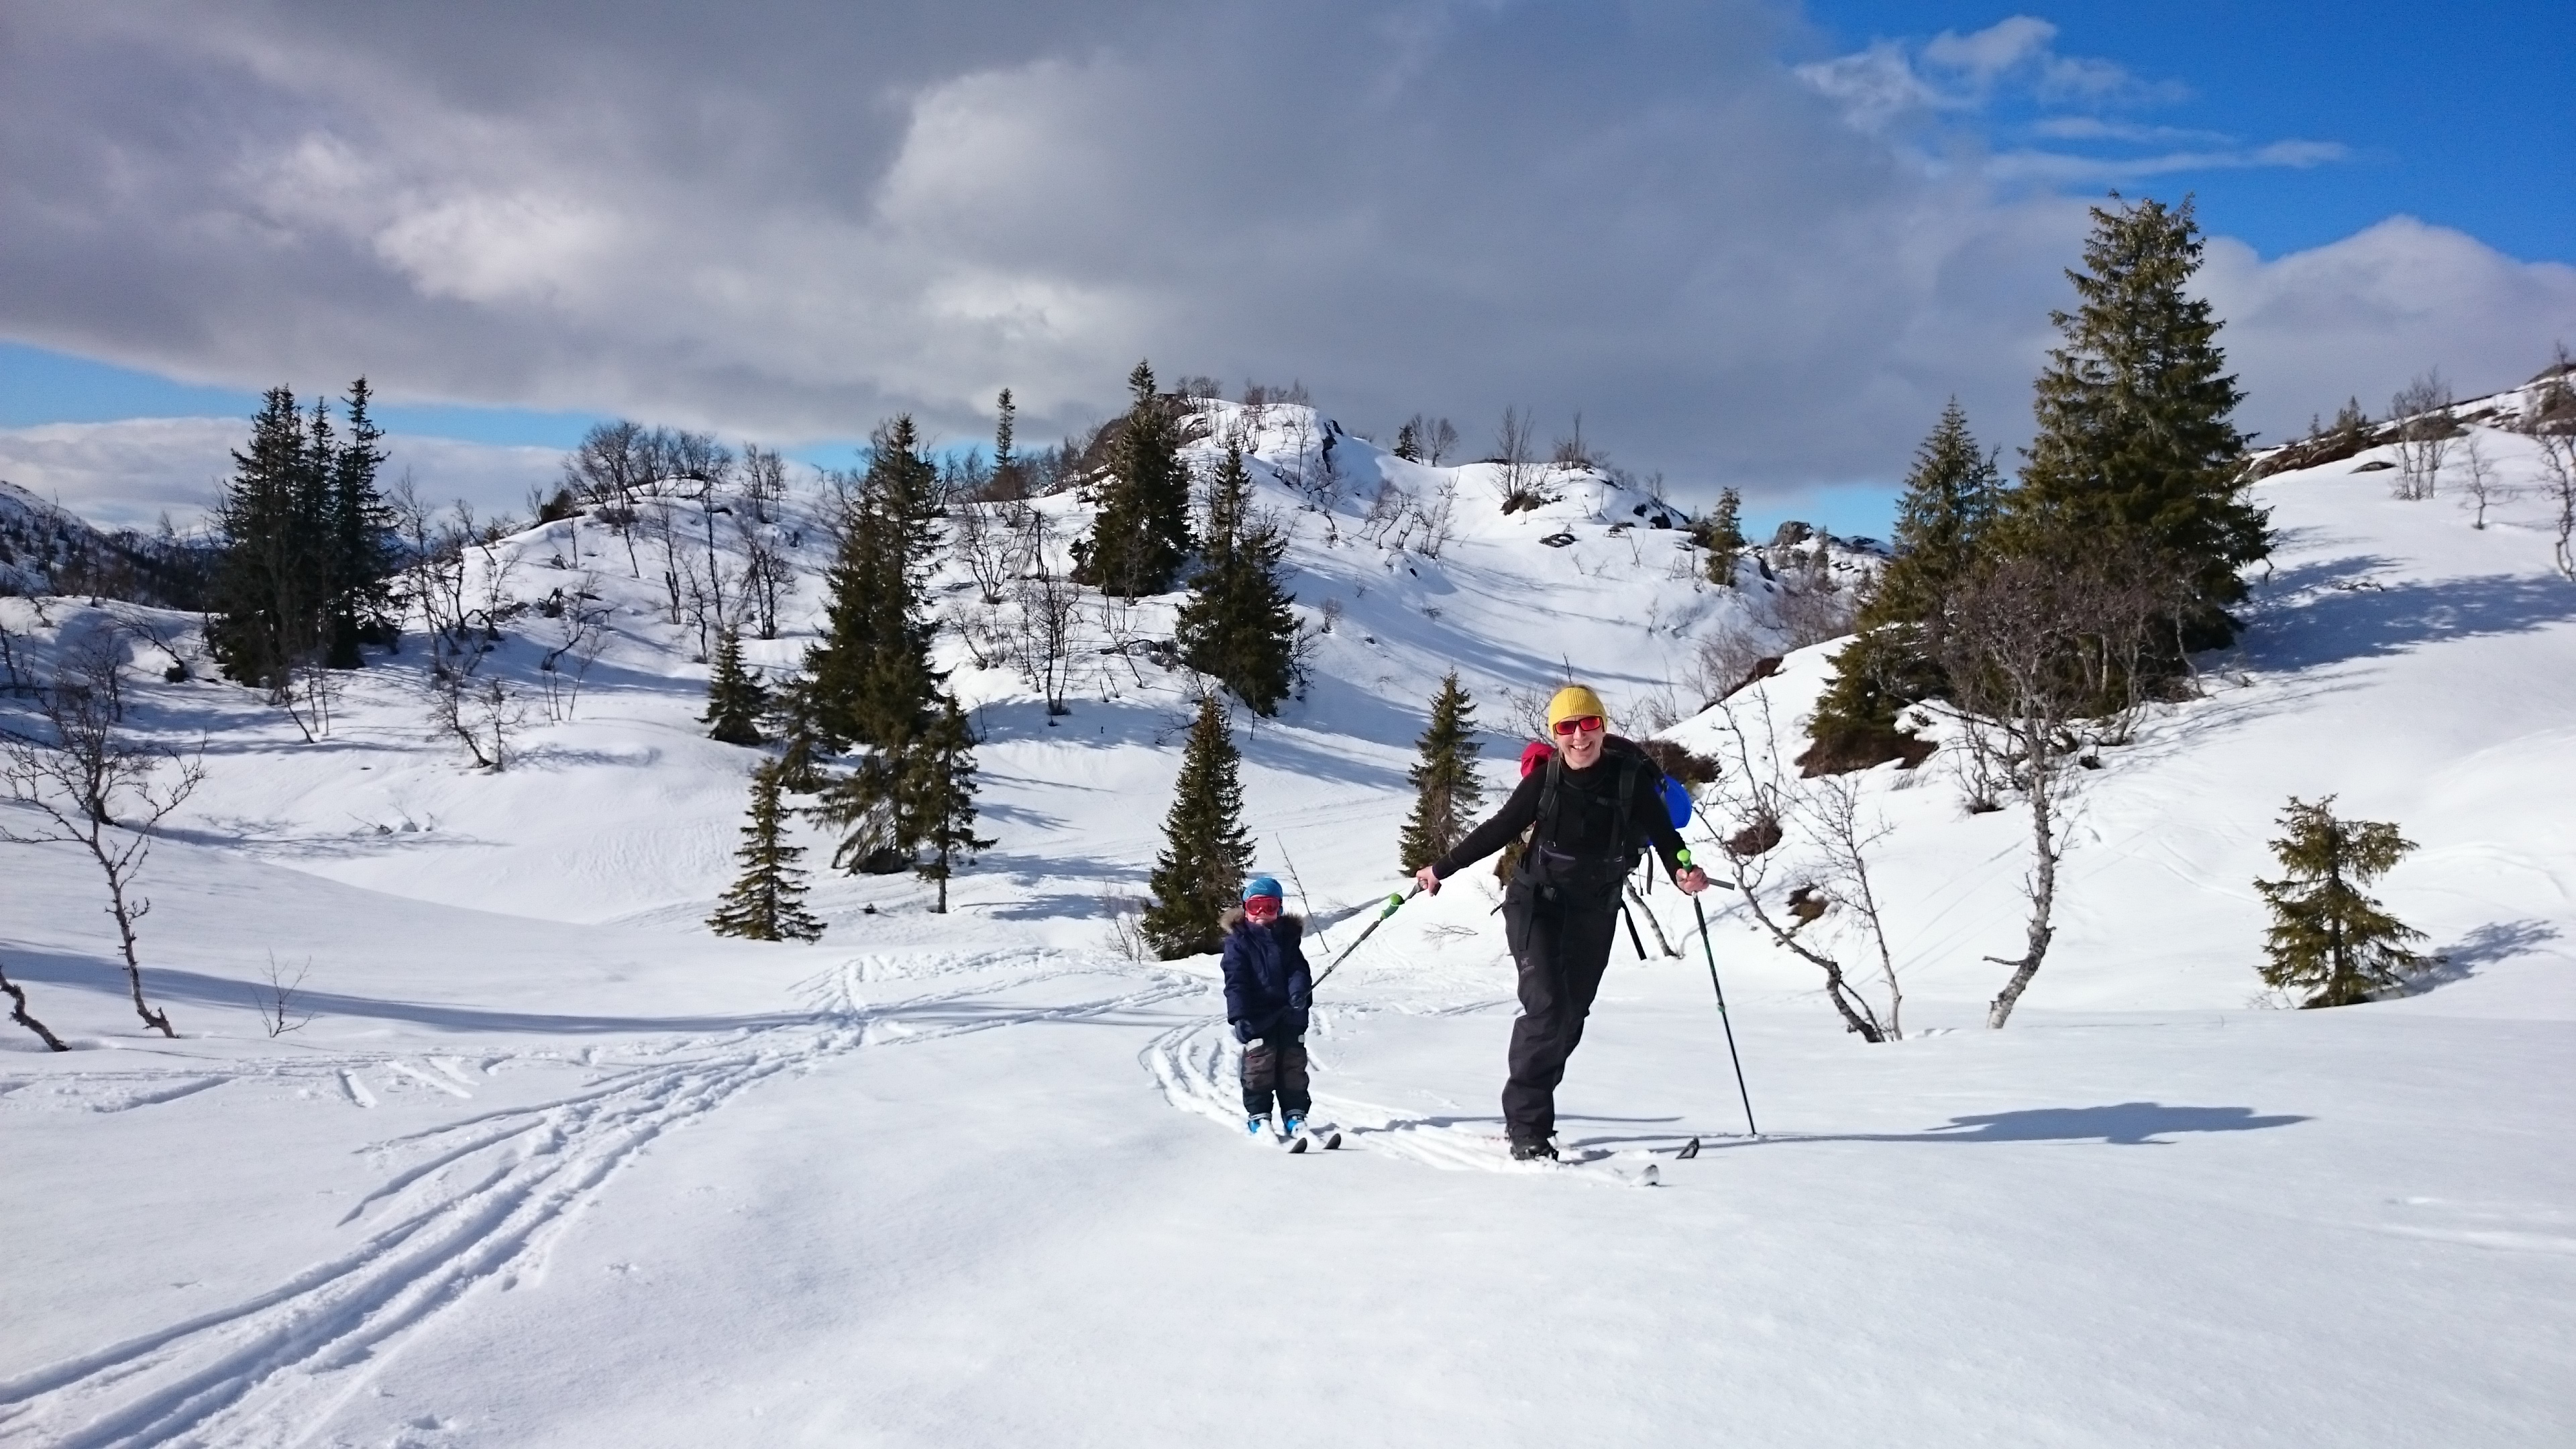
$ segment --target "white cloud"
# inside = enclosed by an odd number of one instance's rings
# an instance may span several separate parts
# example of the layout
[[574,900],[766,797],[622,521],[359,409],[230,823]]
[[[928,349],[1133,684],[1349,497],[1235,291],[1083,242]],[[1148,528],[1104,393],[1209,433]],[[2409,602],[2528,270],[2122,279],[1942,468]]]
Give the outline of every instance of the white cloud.
[[[948,438],[980,436],[993,392],[1014,387],[1027,439],[1116,408],[1139,355],[1176,374],[1305,379],[1347,426],[1386,428],[1417,408],[1450,415],[1474,443],[1511,402],[1560,427],[1576,407],[1616,457],[1691,485],[1775,492],[1895,474],[1952,393],[1990,441],[2013,442],[2085,227],[2084,208],[2048,188],[2218,165],[2319,165],[2331,143],[2127,134],[2085,112],[2056,137],[2154,148],[2109,162],[2019,151],[1995,159],[2016,189],[1972,168],[1943,175],[1843,115],[1965,117],[2001,93],[2094,106],[2154,97],[2154,85],[2053,49],[2055,30],[2034,17],[1785,70],[1783,19],[1761,0],[1670,7],[1469,3],[1173,4],[1025,8],[979,0],[916,9],[782,4],[614,13],[563,7],[115,7],[23,0],[0,58],[0,335],[240,388],[368,374],[390,399],[622,413],[781,443],[856,435],[899,408]],[[2229,278],[2253,311],[2230,327],[2259,409],[2284,387],[2303,422],[2314,377],[2307,353],[2275,336],[2290,316],[2376,306],[2377,273],[2246,259]],[[240,424],[211,449],[169,437],[166,467],[11,434],[0,459],[16,482],[126,500],[201,500]],[[2389,274],[2452,276],[2498,352],[2547,347],[2556,276],[2458,241]],[[442,461],[515,504],[535,459],[482,471]]]
[[[0,430],[0,476],[101,526],[151,529],[164,514],[183,530],[197,525],[213,505],[232,470],[231,450],[244,445],[249,428],[246,419],[168,418],[96,423],[69,423]],[[506,511],[524,514],[527,489],[551,484],[560,474],[560,450],[488,445],[396,434],[385,439],[389,459],[381,478],[389,485],[408,471],[425,497],[441,501],[463,498],[485,515]]]

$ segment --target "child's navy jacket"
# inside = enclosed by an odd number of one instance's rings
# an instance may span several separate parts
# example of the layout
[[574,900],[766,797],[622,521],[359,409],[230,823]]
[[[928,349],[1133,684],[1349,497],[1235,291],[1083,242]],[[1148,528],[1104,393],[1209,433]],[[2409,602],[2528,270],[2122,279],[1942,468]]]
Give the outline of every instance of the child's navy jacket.
[[1239,1041],[1275,1036],[1301,1036],[1307,1029],[1311,982],[1310,968],[1302,952],[1302,917],[1286,914],[1266,927],[1250,923],[1238,910],[1227,912],[1222,961],[1227,1016]]

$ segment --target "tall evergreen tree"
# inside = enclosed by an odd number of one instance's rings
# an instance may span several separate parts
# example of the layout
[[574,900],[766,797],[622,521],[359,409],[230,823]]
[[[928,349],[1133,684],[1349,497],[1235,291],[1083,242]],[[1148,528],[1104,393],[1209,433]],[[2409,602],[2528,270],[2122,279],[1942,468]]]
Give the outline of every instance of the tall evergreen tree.
[[1251,512],[1251,481],[1239,443],[1228,440],[1223,460],[1211,481],[1205,558],[1175,624],[1179,655],[1190,667],[1214,678],[1261,717],[1271,717],[1295,686],[1297,626],[1278,572],[1286,541]]
[[929,666],[929,647],[934,631],[926,598],[940,507],[938,466],[923,450],[913,419],[903,414],[877,429],[835,560],[825,576],[830,600],[821,639],[807,654],[807,701],[816,732],[828,744],[891,747],[925,727],[939,677]]
[[383,434],[370,415],[371,387],[363,376],[354,381],[345,399],[347,439],[313,460],[328,473],[328,494],[324,501],[329,527],[329,666],[335,669],[361,667],[361,642],[391,642],[393,627],[389,581],[396,570],[391,512],[376,484],[377,473],[388,454],[379,446]]
[[2234,427],[2233,410],[2243,398],[2215,338],[2222,325],[2208,302],[2185,293],[2204,251],[2189,199],[2175,209],[2149,199],[2091,211],[2095,225],[2084,251],[2085,270],[2067,273],[2080,294],[2076,311],[2051,313],[2063,339],[2035,386],[2038,430],[2012,501],[2015,528],[2058,529],[2164,558],[2189,581],[2190,597],[2178,621],[2188,648],[2215,647],[2234,637],[2225,607],[2244,595],[2237,570],[2269,553],[2266,514],[2246,501],[2243,455],[2248,436]]
[[708,925],[719,934],[768,941],[818,939],[824,927],[801,908],[806,888],[804,871],[794,863],[804,855],[804,848],[785,844],[780,837],[784,819],[779,768],[776,761],[766,761],[753,771],[747,820],[741,828],[742,843],[735,854],[743,873],[723,895]]
[[2424,935],[2396,920],[2362,890],[2415,848],[2392,823],[2339,820],[2331,812],[2332,796],[2311,804],[2292,797],[2280,820],[2286,834],[2270,844],[2286,870],[2283,880],[2255,882],[2274,919],[2266,936],[2269,957],[2261,973],[2267,985],[2312,991],[2305,1006],[2326,1007],[2364,1002],[2379,990],[2398,984],[2422,960],[2404,947]]
[[1075,544],[1077,580],[1130,599],[1170,591],[1189,552],[1189,472],[1181,457],[1182,417],[1175,405],[1158,394],[1149,362],[1140,361],[1129,377],[1133,405],[1120,423],[1110,475],[1099,488],[1100,509],[1089,536]]
[[907,751],[899,787],[901,812],[908,832],[931,852],[915,869],[922,878],[937,882],[935,913],[947,912],[948,883],[956,864],[995,843],[974,835],[976,793],[973,732],[954,699],[943,695],[930,727]]
[[1166,848],[1159,854],[1148,884],[1154,900],[1140,922],[1144,938],[1166,959],[1211,952],[1220,946],[1222,913],[1234,905],[1253,860],[1253,848],[1240,823],[1239,758],[1219,696],[1205,696],[1187,740],[1175,797],[1165,822]]
[[1028,491],[1015,447],[1016,407],[1012,390],[1006,387],[1000,390],[997,399],[997,418],[991,480],[988,496],[995,500],[1023,499]]
[[1473,703],[1454,669],[1447,673],[1432,702],[1429,725],[1417,742],[1421,760],[1407,775],[1417,792],[1417,803],[1400,837],[1400,866],[1407,875],[1442,857],[1462,839],[1481,810],[1485,793],[1476,768],[1481,747],[1476,738]]
[[284,697],[292,670],[302,664],[355,667],[359,639],[383,625],[391,561],[385,506],[373,483],[384,456],[368,407],[369,389],[363,378],[354,383],[347,401],[351,429],[345,442],[332,427],[327,402],[317,399],[309,412],[300,411],[291,390],[276,387],[265,395],[246,450],[233,453],[235,471],[217,511],[223,546],[210,593],[209,644],[226,676]]
[[728,627],[721,633],[709,685],[708,707],[701,720],[711,725],[709,736],[719,742],[752,747],[764,743],[758,724],[770,703],[768,690],[745,667],[738,632]]

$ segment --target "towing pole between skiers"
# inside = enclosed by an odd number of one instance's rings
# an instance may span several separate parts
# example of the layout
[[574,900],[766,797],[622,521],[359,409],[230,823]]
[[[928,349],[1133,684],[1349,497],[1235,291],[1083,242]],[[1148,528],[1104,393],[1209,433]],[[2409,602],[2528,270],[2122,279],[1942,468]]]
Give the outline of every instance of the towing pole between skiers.
[[1692,902],[1729,1051],[1730,1057],[1747,1121],[1749,1134],[1756,1137],[1760,1135],[1754,1119],[1731,1026],[1731,1015],[1727,1010],[1717,969],[1704,908],[1697,895],[1692,895]]
[[1310,984],[1310,995],[1386,920],[1412,898],[1422,892],[1418,881],[1406,893],[1390,895],[1375,917],[1352,943],[1343,949]]

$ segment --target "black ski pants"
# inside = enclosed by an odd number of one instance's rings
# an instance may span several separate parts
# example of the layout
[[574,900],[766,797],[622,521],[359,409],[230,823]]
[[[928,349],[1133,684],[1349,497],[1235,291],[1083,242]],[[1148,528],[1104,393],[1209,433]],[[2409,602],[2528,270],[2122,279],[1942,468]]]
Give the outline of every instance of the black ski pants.
[[1517,965],[1520,1014],[1512,1028],[1502,1106],[1510,1137],[1516,1142],[1539,1142],[1553,1135],[1555,1124],[1554,1092],[1579,1041],[1614,945],[1618,915],[1617,888],[1591,891],[1541,886],[1515,879],[1507,889],[1503,910],[1509,945]]
[[1283,1116],[1302,1117],[1311,1109],[1307,1052],[1300,1036],[1274,1036],[1247,1045],[1242,1057],[1241,1079],[1244,1107],[1248,1116],[1268,1117],[1272,1110],[1274,1095]]

